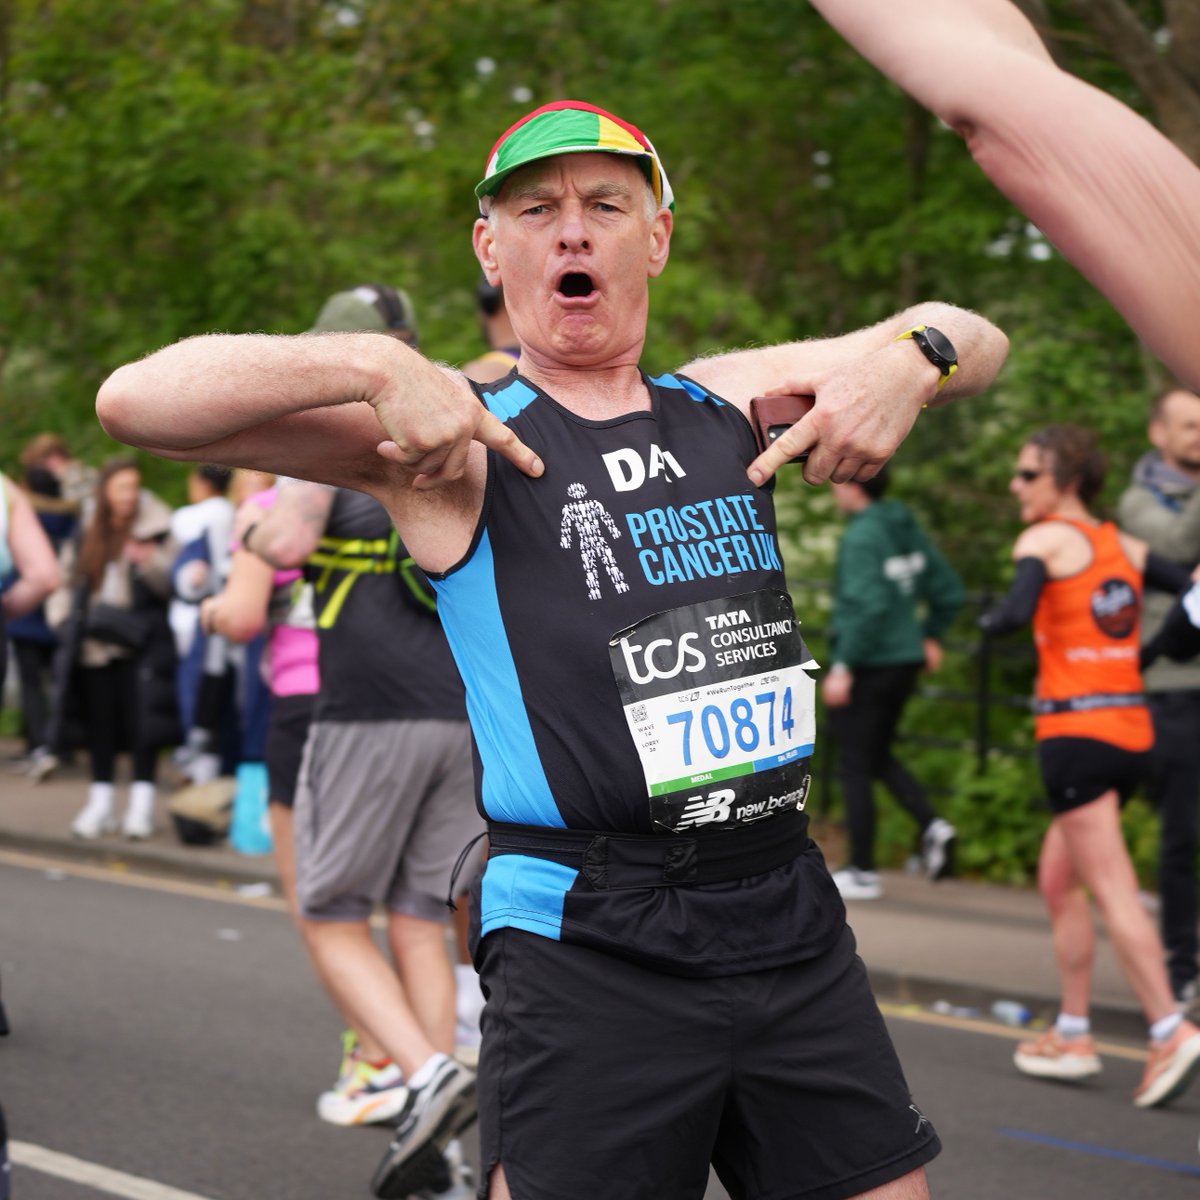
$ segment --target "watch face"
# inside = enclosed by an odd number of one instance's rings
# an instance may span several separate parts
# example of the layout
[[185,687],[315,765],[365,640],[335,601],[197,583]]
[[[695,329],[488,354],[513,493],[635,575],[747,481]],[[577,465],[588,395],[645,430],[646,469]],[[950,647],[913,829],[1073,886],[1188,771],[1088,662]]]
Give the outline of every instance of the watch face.
[[924,331],[924,336],[928,345],[947,366],[957,364],[957,356],[955,348],[948,338],[938,329],[927,326]]

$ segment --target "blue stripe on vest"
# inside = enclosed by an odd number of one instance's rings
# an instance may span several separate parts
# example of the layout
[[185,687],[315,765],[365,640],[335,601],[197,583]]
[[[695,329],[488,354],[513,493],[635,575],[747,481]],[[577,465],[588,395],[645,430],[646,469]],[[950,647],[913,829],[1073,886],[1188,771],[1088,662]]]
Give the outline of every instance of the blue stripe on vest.
[[490,538],[485,531],[468,563],[445,579],[432,581],[438,595],[438,613],[466,686],[468,715],[482,764],[481,799],[490,820],[565,828],[565,821],[558,810],[538,754],[499,605]]
[[679,390],[684,390],[692,399],[700,402],[709,401],[719,406],[723,405],[725,402],[707,392],[692,381],[678,378],[670,374],[665,374],[656,378],[652,378],[651,382],[657,386]]
[[499,420],[506,421],[516,416],[536,398],[537,393],[521,380],[515,379],[508,386],[495,393],[484,393],[483,397],[488,408]]
[[504,853],[488,860],[482,884],[481,899],[481,937],[499,928],[516,928],[556,940],[560,939],[565,894],[570,890],[579,873],[574,869],[548,860]]

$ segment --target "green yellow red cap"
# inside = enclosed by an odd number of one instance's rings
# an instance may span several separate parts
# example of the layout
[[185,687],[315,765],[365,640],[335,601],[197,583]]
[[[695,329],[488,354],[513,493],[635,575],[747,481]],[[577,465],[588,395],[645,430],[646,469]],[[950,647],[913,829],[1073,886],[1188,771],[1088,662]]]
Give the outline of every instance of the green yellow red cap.
[[660,207],[674,208],[674,197],[659,157],[648,137],[633,125],[598,107],[578,101],[564,100],[545,105],[526,115],[499,138],[489,156],[484,178],[475,188],[476,197],[494,196],[511,173],[519,167],[538,160],[562,154],[589,152],[603,152],[630,156],[636,159],[644,172]]

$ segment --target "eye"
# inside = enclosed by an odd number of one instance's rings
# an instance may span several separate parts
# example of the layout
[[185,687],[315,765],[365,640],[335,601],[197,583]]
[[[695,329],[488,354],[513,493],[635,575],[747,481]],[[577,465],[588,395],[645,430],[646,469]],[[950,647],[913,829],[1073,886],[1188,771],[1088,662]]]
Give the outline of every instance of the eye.
[[536,204],[524,209],[522,215],[535,216],[541,216],[546,210],[546,205],[542,204]]

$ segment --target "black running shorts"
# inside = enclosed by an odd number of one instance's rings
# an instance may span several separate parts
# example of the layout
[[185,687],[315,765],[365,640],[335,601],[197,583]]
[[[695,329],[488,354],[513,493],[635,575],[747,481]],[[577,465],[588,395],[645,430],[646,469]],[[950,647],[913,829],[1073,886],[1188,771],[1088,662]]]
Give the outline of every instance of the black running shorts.
[[1122,804],[1129,799],[1146,778],[1150,762],[1150,753],[1126,750],[1096,739],[1072,737],[1053,737],[1037,743],[1038,760],[1050,807],[1057,815],[1069,811],[1097,799],[1111,789],[1116,789]]
[[297,694],[272,698],[270,716],[264,750],[264,758],[268,773],[270,802],[291,808],[293,804],[304,747],[315,704],[316,694]]
[[672,977],[594,950],[509,928],[487,935],[478,956],[486,998],[479,1075],[481,1161],[485,1172],[502,1163],[514,1200],[702,1200],[711,1162],[733,1200],[784,1197],[794,1200],[841,1200],[883,1185],[930,1161],[941,1148],[932,1126],[913,1102],[849,929],[819,958],[779,968],[717,978]]

